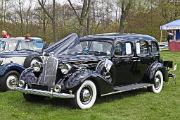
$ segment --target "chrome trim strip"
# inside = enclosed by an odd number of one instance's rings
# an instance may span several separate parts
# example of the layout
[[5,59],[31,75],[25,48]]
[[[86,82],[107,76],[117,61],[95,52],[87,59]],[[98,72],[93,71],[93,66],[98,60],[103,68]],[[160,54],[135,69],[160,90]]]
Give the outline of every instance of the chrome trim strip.
[[132,89],[128,90],[124,90],[111,92],[106,94],[102,94],[101,97],[110,95],[124,92],[135,90],[142,88],[146,88],[152,86],[154,84],[148,84],[150,85],[140,87],[136,87]]
[[75,98],[75,95],[73,94],[60,93],[56,93],[52,91],[45,91],[33,89],[29,89],[26,87],[27,88],[16,87],[15,90],[21,92],[25,93],[26,94],[40,95],[41,96],[51,97],[54,98],[52,97],[61,98]]

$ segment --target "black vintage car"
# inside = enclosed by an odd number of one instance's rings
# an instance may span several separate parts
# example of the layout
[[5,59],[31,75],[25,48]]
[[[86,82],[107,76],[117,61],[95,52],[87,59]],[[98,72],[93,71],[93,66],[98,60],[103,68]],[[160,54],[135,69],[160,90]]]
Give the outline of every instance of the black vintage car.
[[[110,34],[91,35],[80,38],[75,34],[71,37],[71,47],[65,46],[69,48],[60,53],[59,55],[57,51],[55,54],[51,53],[51,55],[44,57],[43,63],[36,63],[22,73],[20,77],[19,87],[16,88],[16,90],[23,92],[24,98],[29,101],[37,99],[42,99],[46,96],[47,97],[68,98],[72,99],[75,106],[82,109],[86,109],[93,106],[98,96],[104,96],[142,88],[147,88],[155,93],[160,93],[163,87],[163,82],[168,80],[169,73],[168,72],[168,67],[172,67],[172,62],[168,61],[162,61],[160,58],[159,48],[156,39],[152,37],[147,35],[135,34],[120,34],[112,33]],[[73,44],[76,42],[78,44]]]

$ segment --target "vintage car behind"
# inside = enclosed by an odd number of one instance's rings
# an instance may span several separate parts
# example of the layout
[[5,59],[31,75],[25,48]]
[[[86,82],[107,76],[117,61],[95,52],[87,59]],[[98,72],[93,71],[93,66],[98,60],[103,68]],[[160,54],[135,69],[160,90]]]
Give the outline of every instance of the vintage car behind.
[[16,84],[17,86],[17,81],[19,77],[19,76],[24,69],[25,66],[25,68],[30,66],[33,62],[37,62],[37,61],[41,62],[41,57],[40,59],[39,55],[42,54],[42,50],[44,46],[44,43],[42,39],[40,38],[35,37],[31,37],[31,39],[25,40],[26,39],[22,37],[18,37],[16,38],[11,38],[3,39],[5,38],[0,39],[0,90],[2,91],[6,91],[10,89],[13,89]]
[[[160,58],[159,48],[156,39],[152,37],[147,35],[133,34],[110,34],[92,35],[84,37],[79,39],[75,33],[71,38],[72,39],[74,35],[74,42],[70,43],[75,45],[73,45],[59,54],[58,49],[54,54],[52,53],[43,60],[43,63],[38,62],[34,63],[31,67],[24,70],[20,76],[19,87],[16,87],[15,89],[22,92],[25,99],[29,101],[34,100],[41,100],[45,97],[70,98],[74,104],[74,106],[83,109],[89,108],[93,106],[98,96],[104,96],[142,88],[147,88],[155,93],[160,93],[163,87],[163,82],[168,80],[169,73],[168,72],[168,67],[172,67],[172,61],[162,61]],[[80,40],[80,44],[74,44],[75,42],[78,43]]]
[[13,90],[17,85],[19,80],[19,76],[24,69],[30,67],[33,63],[38,62],[42,62],[42,55],[44,51],[47,56],[50,52],[57,53],[59,54],[67,49],[72,47],[73,45],[78,44],[74,41],[78,41],[72,36],[75,34],[70,34],[72,35],[69,35],[63,39],[51,45],[45,49],[43,49],[45,45],[41,38],[35,37],[31,37],[30,40],[26,40],[26,42],[24,37],[19,37],[8,39],[0,39],[0,91],[2,91]]

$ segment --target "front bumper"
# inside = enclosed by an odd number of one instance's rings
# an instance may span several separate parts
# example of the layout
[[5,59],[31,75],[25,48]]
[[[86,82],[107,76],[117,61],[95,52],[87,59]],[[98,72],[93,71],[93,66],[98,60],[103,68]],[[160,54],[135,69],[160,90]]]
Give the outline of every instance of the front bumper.
[[51,91],[52,92],[48,91],[38,90],[34,89],[30,89],[26,86],[25,88],[17,87],[16,86],[15,90],[22,92],[26,94],[31,94],[36,95],[49,97],[54,98],[54,97],[57,98],[73,98],[76,96],[72,94],[62,93],[58,93]]

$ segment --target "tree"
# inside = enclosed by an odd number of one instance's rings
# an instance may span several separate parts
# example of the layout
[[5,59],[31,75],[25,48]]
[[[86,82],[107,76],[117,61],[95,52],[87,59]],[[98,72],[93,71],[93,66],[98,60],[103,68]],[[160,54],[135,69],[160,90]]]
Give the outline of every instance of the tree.
[[53,34],[53,38],[56,42],[56,0],[53,0],[52,7],[52,16],[50,12],[49,13],[45,6],[46,0],[38,0],[38,2],[42,8],[45,14],[50,18],[52,25]]
[[121,10],[120,22],[119,31],[120,33],[124,33],[125,25],[126,18],[128,15],[130,11],[130,10],[132,7],[134,3],[134,0],[118,0],[117,3],[118,7],[119,6]]
[[[79,23],[80,29],[80,33],[81,35],[85,34],[84,31],[85,30],[87,34],[88,32],[88,28],[86,27],[90,25],[88,25],[86,26],[85,22],[88,18],[88,17],[90,10],[91,4],[91,0],[83,0],[83,3],[80,14],[78,12],[72,3],[71,0],[68,0],[68,1],[76,16]],[[89,23],[88,21],[87,23]]]

